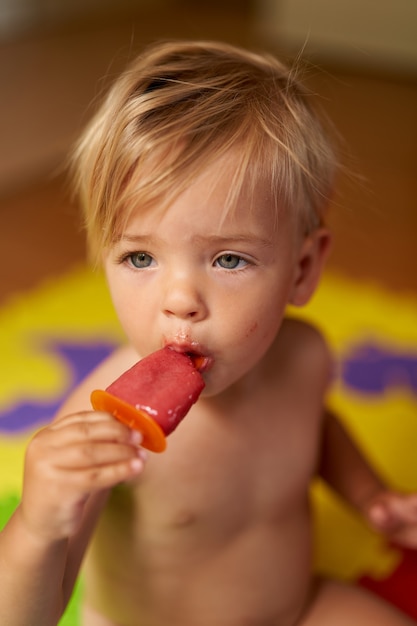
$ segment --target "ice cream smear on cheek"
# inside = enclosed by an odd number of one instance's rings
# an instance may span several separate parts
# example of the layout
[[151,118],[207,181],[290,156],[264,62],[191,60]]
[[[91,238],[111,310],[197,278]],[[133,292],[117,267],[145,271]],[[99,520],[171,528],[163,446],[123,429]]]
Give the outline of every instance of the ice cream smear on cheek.
[[132,428],[139,430],[143,435],[142,445],[155,452],[162,452],[166,447],[166,437],[173,432],[199,397],[205,385],[201,372],[207,367],[207,358],[191,352],[178,351],[166,346],[142,359],[125,372],[104,390],[94,390],[91,395],[91,402],[94,409],[111,413],[118,419]]

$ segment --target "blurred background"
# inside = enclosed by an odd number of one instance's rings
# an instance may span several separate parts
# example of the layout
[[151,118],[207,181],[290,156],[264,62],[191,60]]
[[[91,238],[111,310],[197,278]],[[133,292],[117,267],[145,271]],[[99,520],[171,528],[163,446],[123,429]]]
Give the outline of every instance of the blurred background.
[[358,280],[372,280],[397,291],[417,291],[416,268],[417,192],[417,1],[409,0],[193,0],[0,0],[0,304],[13,293],[34,287],[47,276],[56,276],[84,258],[84,239],[80,228],[76,206],[69,194],[65,160],[73,141],[94,109],[96,99],[136,52],[154,39],[175,37],[220,39],[257,49],[266,49],[291,58],[301,53],[308,64],[307,77],[343,138],[347,162],[354,175],[342,176],[330,220],[336,235],[329,266]]

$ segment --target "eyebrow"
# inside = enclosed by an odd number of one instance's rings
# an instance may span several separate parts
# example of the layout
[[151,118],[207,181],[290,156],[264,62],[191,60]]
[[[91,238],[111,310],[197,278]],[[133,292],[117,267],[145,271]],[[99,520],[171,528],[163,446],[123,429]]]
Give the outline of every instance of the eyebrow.
[[[252,233],[244,234],[235,234],[231,233],[228,235],[209,235],[203,236],[199,235],[192,238],[197,243],[207,243],[211,244],[224,245],[232,243],[246,243],[259,245],[263,247],[273,247],[273,240],[265,238]],[[148,234],[130,235],[129,233],[125,233],[116,241],[120,243],[142,244],[147,243],[148,245],[156,242],[156,237],[152,234]]]

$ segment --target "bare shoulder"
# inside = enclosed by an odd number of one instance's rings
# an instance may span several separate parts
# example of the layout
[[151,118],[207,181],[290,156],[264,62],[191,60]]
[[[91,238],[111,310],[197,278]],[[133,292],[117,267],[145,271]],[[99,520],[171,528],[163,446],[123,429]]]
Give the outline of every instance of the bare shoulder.
[[284,335],[288,335],[291,339],[296,349],[297,347],[324,353],[329,353],[329,351],[326,340],[320,330],[312,324],[304,320],[293,317],[286,317],[283,322],[280,332]]
[[323,335],[318,328],[307,322],[297,318],[287,317],[284,321],[281,328],[280,333],[279,343],[286,352],[287,362],[293,363],[298,372],[305,371],[311,375],[315,373],[328,382],[330,379],[333,368],[333,357],[330,349]]
[[117,349],[108,357],[104,360],[92,371],[70,395],[60,409],[57,417],[67,414],[91,409],[90,396],[93,389],[101,389],[107,387],[110,383],[138,360],[138,356],[131,346],[126,345]]

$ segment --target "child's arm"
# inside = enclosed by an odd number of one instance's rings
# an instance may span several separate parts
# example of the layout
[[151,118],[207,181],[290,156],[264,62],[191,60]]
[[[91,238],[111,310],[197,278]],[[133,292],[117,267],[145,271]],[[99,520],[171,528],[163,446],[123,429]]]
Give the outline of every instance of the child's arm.
[[37,433],[28,446],[21,503],[0,536],[0,623],[9,626],[49,626],[57,624],[70,597],[83,555],[98,516],[111,487],[138,474],[144,466],[137,449],[138,435],[105,413],[89,411],[62,417]]
[[355,507],[361,510],[377,494],[386,487],[381,479],[368,462],[339,419],[329,410],[325,410],[322,435],[322,443],[320,463],[320,474],[326,482],[348,502]]
[[372,467],[336,416],[331,411],[326,411],[324,422],[320,474],[327,483],[333,488],[348,502],[360,511],[375,529],[388,535],[391,540],[410,547],[417,547],[417,494],[405,494],[389,488]]
[[0,536],[0,622],[12,626],[35,625],[53,625],[57,624],[70,598],[82,558],[81,549],[84,543],[84,549],[88,539],[87,533],[83,536],[87,541],[82,541],[78,547],[77,537],[72,541],[75,559],[71,559],[70,539],[64,539],[53,541],[45,541],[35,536],[27,529],[19,506]]

